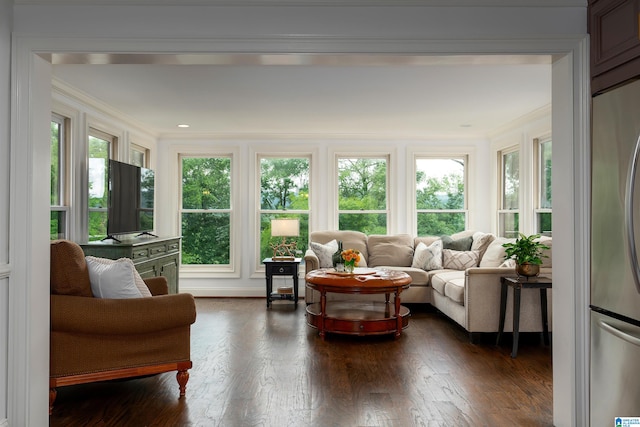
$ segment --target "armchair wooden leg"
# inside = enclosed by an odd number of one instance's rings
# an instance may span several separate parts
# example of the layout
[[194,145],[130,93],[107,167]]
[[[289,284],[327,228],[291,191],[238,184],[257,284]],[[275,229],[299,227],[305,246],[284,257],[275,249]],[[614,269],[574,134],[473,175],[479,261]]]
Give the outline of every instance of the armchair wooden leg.
[[179,370],[177,373],[176,377],[179,385],[180,393],[180,397],[181,397],[185,396],[186,390],[186,385],[189,379],[189,373],[187,369],[183,369],[185,370]]
[[49,393],[49,415],[53,414],[52,413],[53,408],[55,400],[57,396],[57,390],[54,388],[50,388]]

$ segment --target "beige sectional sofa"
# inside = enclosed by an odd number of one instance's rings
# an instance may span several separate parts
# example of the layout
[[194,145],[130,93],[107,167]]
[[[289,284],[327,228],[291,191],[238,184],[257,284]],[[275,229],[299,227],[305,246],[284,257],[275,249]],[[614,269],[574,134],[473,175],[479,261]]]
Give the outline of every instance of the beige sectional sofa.
[[[500,299],[500,276],[515,274],[514,268],[504,261],[504,249],[501,244],[515,239],[496,238],[493,234],[480,232],[466,231],[443,238],[437,236],[413,237],[407,234],[389,235],[367,235],[354,231],[317,231],[310,234],[310,247],[305,254],[305,272],[327,266],[327,256],[337,241],[343,241],[343,249],[356,249],[360,251],[363,259],[360,266],[404,271],[412,277],[411,287],[401,294],[402,303],[429,303],[467,330],[471,334],[498,331]],[[520,332],[538,332],[542,330],[539,290],[523,290],[521,302]],[[441,265],[430,265],[441,268],[431,269],[421,268],[420,262],[426,246],[430,251],[443,244]],[[512,293],[508,292],[505,331],[512,331]],[[381,298],[375,295],[360,296],[328,293],[326,299],[368,298]],[[305,300],[307,304],[319,301],[318,292],[306,287]],[[551,248],[540,271],[544,275],[551,274]],[[551,247],[551,238],[544,238],[547,246]],[[551,307],[551,293],[549,289],[548,294],[549,307]],[[468,249],[462,246],[470,243]]]

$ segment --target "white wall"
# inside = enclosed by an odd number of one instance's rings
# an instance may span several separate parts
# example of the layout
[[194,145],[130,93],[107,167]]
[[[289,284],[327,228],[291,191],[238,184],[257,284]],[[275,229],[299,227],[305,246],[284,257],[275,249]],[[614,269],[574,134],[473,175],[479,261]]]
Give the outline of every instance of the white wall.
[[[39,157],[39,149],[48,148],[48,140],[39,140],[31,133],[32,115],[39,124],[49,121],[46,113],[37,111],[37,104],[50,93],[41,91],[42,76],[33,68],[35,52],[85,51],[90,52],[197,52],[334,53],[353,52],[394,53],[547,53],[567,57],[572,66],[557,82],[565,86],[576,80],[573,94],[559,91],[566,103],[565,115],[554,116],[554,164],[584,162],[579,155],[587,141],[584,129],[588,129],[586,121],[588,85],[586,80],[586,4],[566,0],[567,7],[509,7],[493,1],[491,7],[416,7],[394,8],[370,7],[274,7],[267,9],[259,7],[141,6],[112,6],[105,2],[98,8],[83,4],[55,6],[37,5],[16,5],[14,11],[15,44],[12,52],[16,85],[12,93],[13,113],[11,147],[27,155],[17,157],[12,176],[14,180],[31,182],[33,170],[48,170],[47,156]],[[41,350],[36,341],[48,328],[48,311],[38,311],[48,299],[48,279],[22,271],[31,259],[48,260],[48,235],[38,236],[48,208],[48,199],[33,186],[21,188],[26,192],[10,209],[12,215],[21,216],[12,232],[30,238],[16,249],[10,286],[26,283],[34,293],[18,294],[16,298],[30,326],[25,329],[26,347],[11,351],[29,361],[28,365],[15,360],[9,369],[16,380],[10,381],[9,395],[27,390],[13,399],[27,399],[15,406],[14,425],[39,426],[47,422],[40,394],[46,394],[46,386],[37,375],[47,366],[46,356],[29,359],[28,355]],[[584,339],[579,325],[569,322],[554,326],[554,333],[570,338],[554,344],[554,424],[560,427],[585,425],[586,404],[574,372],[568,372],[576,349]],[[586,219],[575,214],[589,209],[579,196],[554,207],[554,229],[569,228],[574,221],[583,226]],[[588,270],[583,257],[573,259],[562,251],[553,264],[572,265],[572,271],[560,269],[553,276],[567,287],[584,293],[576,279],[576,272]],[[566,180],[557,188],[568,194],[584,192],[584,175],[574,175],[574,181]],[[571,293],[560,293],[554,300],[558,307],[573,307],[576,302]],[[583,241],[575,242],[570,232],[563,248],[579,252]],[[558,140],[555,126],[559,129],[573,127]],[[558,143],[568,148],[556,157]],[[556,365],[556,355],[561,355],[564,363]],[[15,325],[24,318],[15,314]]]
[[[0,206],[9,207],[9,202],[10,154],[10,85],[11,55],[12,4],[11,0],[0,0]],[[9,209],[0,207],[0,426],[8,425],[7,416],[7,389],[8,367],[7,363],[8,349],[8,328],[9,322],[8,311],[8,299],[10,268],[9,261]]]

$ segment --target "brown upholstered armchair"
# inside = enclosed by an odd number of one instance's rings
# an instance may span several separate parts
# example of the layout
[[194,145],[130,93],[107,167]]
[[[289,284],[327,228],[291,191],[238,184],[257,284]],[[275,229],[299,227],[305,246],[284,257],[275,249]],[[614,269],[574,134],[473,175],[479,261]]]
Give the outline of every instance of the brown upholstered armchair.
[[159,277],[144,280],[153,297],[125,299],[106,299],[94,298],[91,289],[88,269],[83,251],[79,245],[66,240],[51,241],[51,323],[50,346],[50,414],[56,397],[56,387],[99,381],[143,376],[176,370],[181,398],[184,394],[189,376],[188,371],[192,366],[190,358],[190,325],[195,322],[196,314],[194,298],[189,294],[169,295],[165,278]]

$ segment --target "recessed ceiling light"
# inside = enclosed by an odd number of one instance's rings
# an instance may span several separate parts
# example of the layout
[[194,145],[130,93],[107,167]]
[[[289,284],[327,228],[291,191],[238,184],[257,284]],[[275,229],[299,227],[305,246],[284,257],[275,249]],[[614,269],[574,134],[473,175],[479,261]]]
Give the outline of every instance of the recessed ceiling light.
[[188,124],[178,124],[177,127],[182,128],[188,128],[191,126]]

